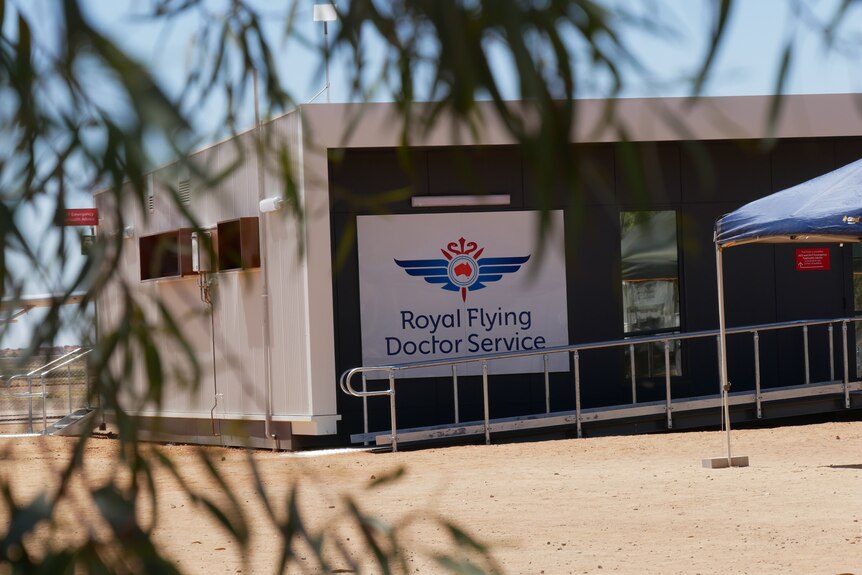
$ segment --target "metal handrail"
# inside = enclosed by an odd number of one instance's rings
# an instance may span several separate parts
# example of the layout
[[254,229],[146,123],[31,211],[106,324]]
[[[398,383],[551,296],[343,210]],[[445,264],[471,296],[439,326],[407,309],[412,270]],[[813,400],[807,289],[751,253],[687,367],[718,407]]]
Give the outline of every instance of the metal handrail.
[[[69,359],[60,364],[55,366],[50,369],[45,371],[40,374],[40,377],[44,379],[45,376],[54,371],[82,358],[92,352],[94,350],[91,348]],[[79,348],[79,352],[85,348]]]
[[[633,351],[634,346],[652,343],[664,343],[665,374],[668,426],[672,427],[669,358],[670,342],[719,336],[719,329],[713,329],[686,333],[672,332],[647,336],[636,336],[614,340],[557,346],[536,350],[508,352],[374,366],[363,366],[349,369],[340,374],[339,387],[346,394],[363,399],[363,412],[367,413],[365,402],[368,397],[389,396],[392,428],[391,442],[393,451],[397,451],[397,443],[395,419],[395,373],[401,371],[446,366],[452,366],[453,382],[457,394],[457,373],[454,366],[479,362],[482,366],[486,442],[490,441],[490,431],[488,411],[488,362],[505,359],[544,356],[546,384],[548,377],[548,366],[547,357],[552,354],[569,353],[573,355],[575,377],[578,436],[581,437],[579,354],[586,350],[626,347]],[[755,346],[757,413],[761,416],[759,358],[759,341],[761,332],[804,327],[805,369],[805,381],[810,384],[808,353],[808,326],[829,325],[830,347],[830,375],[834,380],[834,364],[832,335],[834,324],[841,323],[843,336],[845,405],[849,408],[847,329],[848,322],[862,321],[862,315],[827,319],[799,320],[735,327],[726,329],[727,335],[753,333]],[[367,390],[365,383],[368,374],[386,372],[390,387],[380,390]],[[362,374],[363,390],[358,390],[353,387],[351,379],[358,374]],[[633,404],[636,400],[634,361],[632,361],[631,375]],[[367,434],[367,415],[365,428]]]
[[[81,347],[71,351],[25,374],[17,374],[12,376],[4,381],[4,385],[8,386],[14,379],[21,379],[34,376],[42,370],[53,365],[54,364],[82,351],[85,348]],[[80,356],[82,357],[93,350],[89,349]],[[77,357],[76,357],[69,361],[74,361]],[[52,368],[49,372],[54,370]]]
[[[10,396],[28,398],[28,415],[29,431],[33,433],[33,398],[42,398],[43,433],[47,433],[47,408],[46,403],[47,395],[45,377],[52,372],[82,358],[93,351],[93,349],[81,347],[71,351],[25,374],[17,374],[3,381],[3,385],[8,388],[14,380],[26,380],[28,388],[26,393],[8,394]],[[40,379],[40,385],[41,391],[33,393],[33,379],[38,375]]]

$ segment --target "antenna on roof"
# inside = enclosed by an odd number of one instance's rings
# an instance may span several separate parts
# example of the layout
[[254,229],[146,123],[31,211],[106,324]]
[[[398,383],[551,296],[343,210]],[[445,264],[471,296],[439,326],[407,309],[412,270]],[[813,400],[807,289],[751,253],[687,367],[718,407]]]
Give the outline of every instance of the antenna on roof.
[[[323,4],[315,4],[313,8],[313,22],[323,22],[324,30],[324,49],[325,71],[325,83],[324,90],[326,91],[327,103],[330,103],[330,87],[329,64],[328,31],[328,22],[337,20],[337,13],[335,7],[332,3],[327,3]],[[321,93],[319,92],[311,101],[312,101]]]

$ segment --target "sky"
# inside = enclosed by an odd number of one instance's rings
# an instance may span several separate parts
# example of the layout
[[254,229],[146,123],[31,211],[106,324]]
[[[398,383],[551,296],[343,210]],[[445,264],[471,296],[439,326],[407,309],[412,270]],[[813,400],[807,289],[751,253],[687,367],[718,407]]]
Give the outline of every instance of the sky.
[[[712,74],[702,93],[711,96],[766,95],[774,93],[784,46],[792,39],[794,50],[784,92],[793,94],[862,92],[862,76],[857,72],[862,43],[862,10],[854,3],[837,28],[839,40],[830,48],[817,24],[827,20],[841,1],[737,0],[733,5],[726,34],[718,52]],[[626,7],[655,17],[670,25],[671,31],[653,36],[635,28],[626,29],[624,36],[645,68],[643,72],[628,71],[623,97],[666,97],[690,95],[689,81],[704,57],[716,2],[709,0],[646,0],[636,3],[625,0],[607,0],[608,4]],[[168,94],[179,94],[192,65],[191,56],[197,22],[193,16],[182,17],[167,27],[142,16],[149,3],[138,0],[85,0],[84,7],[94,26],[151,68]],[[277,66],[296,102],[325,101],[323,68],[315,52],[298,42],[277,42]],[[224,100],[213,97],[206,106],[191,114],[202,144],[220,137],[224,127],[213,123]],[[312,20],[313,0],[296,0],[297,32],[311,42],[323,42],[323,25]],[[3,335],[0,347],[17,347],[25,345],[31,329],[41,321],[39,311],[32,311]],[[340,103],[350,97],[345,60],[335,55],[331,63],[331,101]],[[261,0],[267,33],[277,39],[284,28],[285,4]],[[20,0],[11,3],[25,11],[31,11],[48,31],[51,27],[54,0]],[[508,98],[517,99],[517,85],[503,57],[493,64]],[[581,97],[602,97],[607,84],[599,74]],[[241,127],[251,127],[253,120],[252,102],[247,103],[240,118]],[[77,208],[93,205],[89,191],[81,191],[74,199]],[[32,229],[56,231],[34,212]],[[73,242],[69,254],[76,254],[76,230],[65,231]],[[29,293],[45,293],[45,287],[34,281]],[[75,343],[77,334],[64,334],[62,343]],[[99,94],[99,82],[93,82],[92,90]],[[163,163],[171,158],[166,154],[156,159]],[[381,48],[372,42],[370,55]],[[50,44],[50,34],[39,36]],[[226,0],[212,0],[215,7]],[[345,0],[336,0],[343,9]],[[110,99],[110,91],[101,95]]]
[[[837,0],[800,0],[799,4],[808,8],[800,13],[794,10],[792,0],[735,1],[728,26],[710,82],[705,87],[706,96],[768,95],[774,92],[776,74],[785,42],[794,37],[796,49],[786,90],[790,93],[838,93],[859,91],[862,85],[858,72],[859,48],[848,54],[827,48],[814,22],[826,20],[841,2]],[[634,52],[648,68],[649,81],[631,75],[631,86],[623,96],[688,96],[688,87],[679,80],[691,75],[704,56],[715,2],[711,0],[643,0],[616,2],[627,8],[648,13],[669,24],[675,33],[651,35],[638,31],[636,27],[625,28]],[[194,27],[192,22],[178,22],[165,34],[156,34],[161,25],[145,24],[133,15],[134,6],[142,4],[133,0],[90,0],[87,4],[94,21],[102,30],[145,62],[150,62],[172,91],[180,88],[187,73],[188,31]],[[308,101],[324,84],[323,73],[314,54],[300,46],[289,44],[278,55],[282,76],[290,79],[288,83],[299,102]],[[319,42],[323,40],[322,25],[312,21],[311,13],[315,0],[298,0],[297,30],[308,38]],[[839,36],[853,38],[862,46],[862,8],[854,4],[843,18]],[[336,59],[332,64],[332,101],[345,101],[349,96],[344,65]],[[273,9],[271,31],[274,38],[282,31],[279,11]],[[517,97],[514,86],[510,86],[508,97]],[[505,68],[498,71],[505,77]],[[262,3],[271,7],[277,3]],[[598,93],[585,96],[603,96]]]
[[[705,85],[704,93],[711,96],[764,95],[775,93],[777,72],[785,43],[792,37],[795,49],[785,90],[786,94],[862,92],[862,77],[858,74],[859,48],[847,51],[827,48],[816,22],[827,20],[841,0],[737,0],[733,4],[728,26],[709,82]],[[646,34],[636,26],[624,28],[626,38],[647,71],[639,74],[629,71],[623,97],[666,96],[688,96],[690,79],[705,55],[715,2],[711,0],[605,0],[609,3],[655,17],[670,26],[672,33]],[[85,4],[94,23],[98,28],[154,70],[168,93],[179,93],[189,72],[192,31],[197,27],[193,17],[182,18],[167,27],[141,17],[141,9],[148,4],[139,0],[87,0]],[[324,74],[317,54],[296,42],[281,43],[286,9],[275,7],[291,4],[260,1],[267,31],[281,49],[276,53],[279,70],[297,102],[308,102],[324,85]],[[296,31],[312,42],[323,42],[323,25],[312,20],[312,5],[325,0],[297,0]],[[336,55],[331,64],[331,98],[333,102],[347,101],[350,96],[344,59]],[[862,9],[855,2],[842,20],[838,36],[853,39],[862,47]],[[516,82],[501,58],[494,69],[502,79],[506,98],[517,99]],[[203,108],[196,116],[196,126],[202,134],[218,130],[209,120],[219,115]],[[595,90],[585,92],[582,97],[601,97],[605,95],[603,82],[598,82]],[[253,122],[251,102],[246,113],[248,126]],[[371,57],[381,48],[372,41]],[[325,101],[325,95],[319,95],[316,102]],[[340,7],[346,6],[346,0],[338,0]],[[797,4],[806,8],[800,11],[793,8]],[[52,0],[34,0],[46,4]]]

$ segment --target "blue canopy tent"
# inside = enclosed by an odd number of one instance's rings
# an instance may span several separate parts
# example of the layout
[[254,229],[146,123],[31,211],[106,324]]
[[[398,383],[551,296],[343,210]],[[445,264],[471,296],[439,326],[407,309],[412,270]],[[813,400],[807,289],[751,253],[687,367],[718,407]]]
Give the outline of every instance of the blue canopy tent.
[[714,238],[716,254],[720,342],[720,376],[727,449],[726,461],[704,459],[704,464],[712,467],[743,466],[749,464],[746,457],[733,458],[731,451],[727,364],[722,252],[727,248],[752,243],[862,242],[862,159],[838,169],[750,203],[716,220]]

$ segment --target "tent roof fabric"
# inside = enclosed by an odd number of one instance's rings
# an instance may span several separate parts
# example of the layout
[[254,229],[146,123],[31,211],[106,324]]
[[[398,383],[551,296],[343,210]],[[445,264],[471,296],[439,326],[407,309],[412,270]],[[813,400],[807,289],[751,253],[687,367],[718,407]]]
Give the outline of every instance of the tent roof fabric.
[[862,242],[862,159],[836,170],[747,204],[735,211],[720,218],[715,225],[715,243],[722,248],[746,243],[763,242],[775,243],[792,242]]

